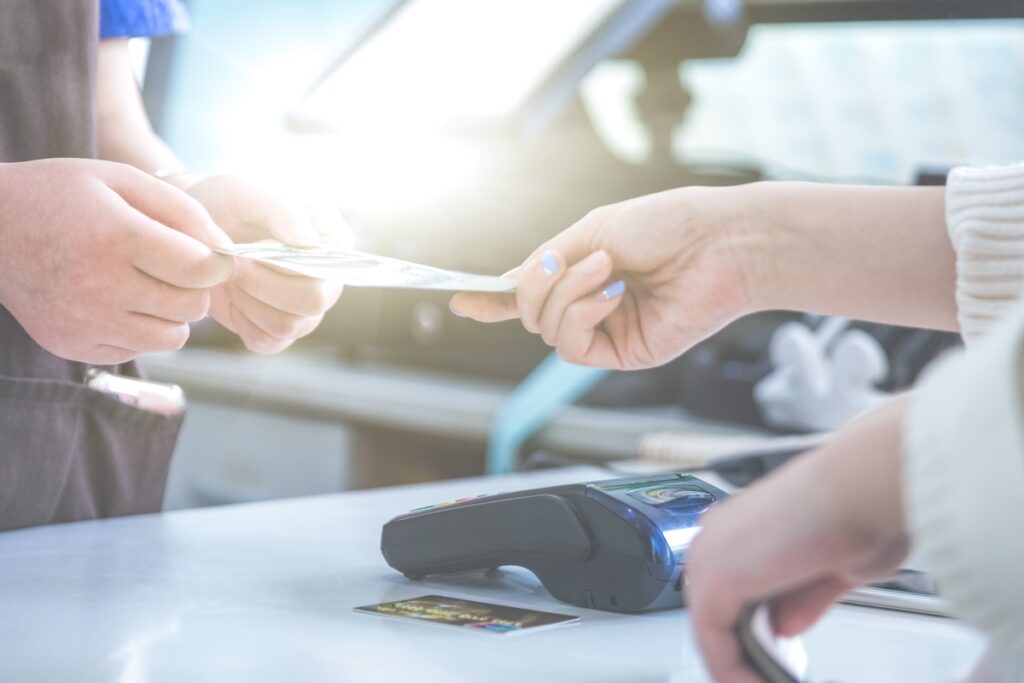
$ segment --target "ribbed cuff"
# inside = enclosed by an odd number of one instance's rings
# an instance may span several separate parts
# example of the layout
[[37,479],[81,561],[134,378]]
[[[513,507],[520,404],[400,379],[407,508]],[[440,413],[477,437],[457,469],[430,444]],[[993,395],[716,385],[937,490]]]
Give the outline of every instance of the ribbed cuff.
[[[934,574],[941,590],[958,614],[988,635],[996,652],[1024,653],[1024,440],[1020,353],[1024,336],[1024,307],[1019,307],[982,342],[961,357],[949,360],[928,374],[912,404],[904,426],[904,498],[907,518],[915,548],[926,568]],[[992,672],[1016,670],[1017,662],[988,666]],[[984,678],[971,679],[991,683],[1014,680],[990,673]]]
[[1021,296],[1024,285],[1024,165],[988,168],[958,168],[951,172],[947,181],[946,204],[947,228],[957,256],[957,304],[961,332],[968,345],[980,339],[1007,311]]

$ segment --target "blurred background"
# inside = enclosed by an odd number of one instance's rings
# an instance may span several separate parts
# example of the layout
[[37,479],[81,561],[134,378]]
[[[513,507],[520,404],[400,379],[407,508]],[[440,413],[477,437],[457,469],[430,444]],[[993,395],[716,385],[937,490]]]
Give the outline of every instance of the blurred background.
[[[1024,160],[1024,8],[1006,0],[314,0],[190,0],[191,31],[132,45],[147,107],[157,129],[195,173],[235,171],[331,201],[344,211],[363,250],[466,271],[499,275],[592,208],[649,192],[691,184],[724,185],[770,179],[887,184],[942,184],[951,166]],[[144,360],[152,378],[180,383],[189,395],[189,418],[175,458],[166,504],[170,508],[255,500],[577,462],[672,464],[833,428],[882,394],[909,386],[927,363],[960,341],[951,335],[779,312],[747,317],[664,368],[632,374],[587,372],[549,359],[546,347],[514,323],[483,327],[450,315],[445,293],[348,289],[317,333],[278,357],[253,357],[216,326],[199,327],[186,350]],[[810,396],[798,368],[781,367],[771,341],[796,326],[819,343],[826,358],[841,343],[860,349],[857,384]]]

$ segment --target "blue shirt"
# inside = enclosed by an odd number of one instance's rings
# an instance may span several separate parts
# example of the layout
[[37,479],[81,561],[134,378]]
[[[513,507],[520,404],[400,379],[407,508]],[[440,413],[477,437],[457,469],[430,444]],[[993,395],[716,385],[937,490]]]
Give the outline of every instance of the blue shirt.
[[185,30],[190,26],[187,12],[180,0],[100,0],[100,38],[105,39],[160,36]]

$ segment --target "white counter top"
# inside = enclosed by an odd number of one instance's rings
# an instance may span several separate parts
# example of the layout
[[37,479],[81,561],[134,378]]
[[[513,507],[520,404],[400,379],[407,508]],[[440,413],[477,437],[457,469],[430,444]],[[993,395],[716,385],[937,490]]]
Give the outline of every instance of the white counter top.
[[[466,495],[601,478],[608,474],[593,467],[488,478],[37,528],[0,534],[0,681],[116,681],[128,683],[264,681],[341,682],[598,681],[699,683],[707,680],[691,638],[688,616],[682,609],[641,615],[620,615],[586,610],[554,601],[528,572],[509,569],[492,576],[477,574],[412,583],[386,566],[379,552],[379,529],[387,519],[414,507]],[[942,683],[966,668],[981,649],[979,638],[952,620],[840,606],[806,638],[814,680],[874,683]],[[354,613],[352,607],[433,592],[583,615],[579,625],[509,637],[405,622]]]

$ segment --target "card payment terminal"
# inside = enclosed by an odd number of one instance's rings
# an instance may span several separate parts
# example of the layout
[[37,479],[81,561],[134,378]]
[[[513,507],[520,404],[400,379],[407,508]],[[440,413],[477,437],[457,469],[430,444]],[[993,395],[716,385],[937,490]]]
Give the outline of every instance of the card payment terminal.
[[699,529],[700,516],[717,501],[727,497],[723,491],[695,477],[680,473],[550,487],[467,499],[415,510],[389,521],[383,528],[381,546],[387,563],[410,578],[512,565],[531,570],[555,598],[579,606],[617,612],[635,612],[679,606],[682,602],[682,573],[688,548]]

